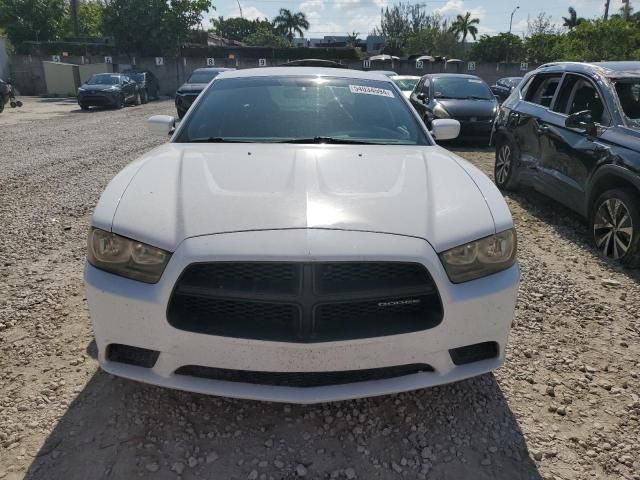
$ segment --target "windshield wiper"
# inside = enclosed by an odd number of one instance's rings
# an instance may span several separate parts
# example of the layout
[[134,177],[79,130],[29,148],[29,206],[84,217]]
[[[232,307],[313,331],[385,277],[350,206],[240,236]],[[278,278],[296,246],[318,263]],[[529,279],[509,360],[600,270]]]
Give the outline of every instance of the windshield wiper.
[[249,140],[233,139],[226,138],[220,137],[206,137],[193,139],[188,140],[187,143],[256,143]]
[[468,96],[464,98],[466,99],[479,100],[491,100],[490,98],[478,96]]
[[325,143],[332,144],[357,144],[361,145],[374,144],[378,144],[378,143],[352,139],[336,137],[324,136],[317,136],[315,137],[303,138],[299,138],[284,140],[278,143],[306,144],[321,144]]

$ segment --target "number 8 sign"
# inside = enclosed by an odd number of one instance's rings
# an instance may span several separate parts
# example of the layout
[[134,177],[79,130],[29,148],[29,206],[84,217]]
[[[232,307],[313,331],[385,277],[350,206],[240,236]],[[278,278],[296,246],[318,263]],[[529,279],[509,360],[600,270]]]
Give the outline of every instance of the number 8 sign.
[[208,67],[212,67],[215,66],[215,62],[214,58],[207,58],[206,60],[206,64]]

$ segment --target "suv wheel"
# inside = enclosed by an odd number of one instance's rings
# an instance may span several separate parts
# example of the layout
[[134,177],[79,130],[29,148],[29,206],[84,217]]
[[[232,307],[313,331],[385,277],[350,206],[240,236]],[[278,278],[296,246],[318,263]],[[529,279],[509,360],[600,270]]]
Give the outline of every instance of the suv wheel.
[[515,177],[515,170],[517,162],[517,153],[516,148],[509,140],[504,140],[497,145],[496,153],[496,157],[494,169],[494,177],[496,185],[501,189],[510,190],[514,190],[518,187],[518,183]]
[[605,192],[598,199],[594,205],[591,221],[595,244],[600,253],[606,257],[617,260],[622,264],[632,267],[640,266],[640,208],[637,196],[632,190],[622,189],[614,189]]

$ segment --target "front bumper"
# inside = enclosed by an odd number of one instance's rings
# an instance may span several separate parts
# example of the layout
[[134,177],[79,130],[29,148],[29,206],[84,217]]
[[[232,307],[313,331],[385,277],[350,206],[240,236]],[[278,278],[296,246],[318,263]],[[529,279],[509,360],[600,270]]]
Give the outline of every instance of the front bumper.
[[78,104],[80,104],[88,106],[115,106],[121,94],[120,92],[93,92],[82,94],[77,96]]
[[[457,285],[450,283],[436,253],[428,243],[420,239],[372,233],[308,229],[299,230],[251,232],[198,237],[185,240],[173,255],[159,284],[150,285],[115,276],[87,265],[85,271],[88,301],[102,368],[113,374],[157,385],[196,392],[241,398],[298,403],[312,403],[388,394],[453,382],[487,372],[502,365],[513,314],[519,277],[518,266],[483,279]],[[422,263],[429,271],[438,288],[444,309],[444,318],[438,326],[424,331],[375,338],[307,344],[230,338],[182,331],[169,325],[166,315],[167,306],[175,283],[186,266],[195,262],[220,261],[354,261],[394,261]],[[181,367],[189,365],[235,370],[267,372],[333,372],[390,367],[418,363],[429,364],[434,370],[391,378],[328,386],[300,387],[278,386],[205,379],[174,373]],[[129,345],[159,351],[158,359],[151,369],[108,360],[105,354],[107,346],[112,343]],[[482,342],[496,342],[499,348],[497,357],[464,365],[454,365],[448,349]]]
[[460,120],[461,127],[460,132],[460,137],[490,137],[493,126],[493,120],[487,121],[486,120],[478,121]]
[[186,93],[182,94],[176,93],[175,100],[176,108],[182,112],[186,112],[197,98],[200,92],[195,92],[193,93]]

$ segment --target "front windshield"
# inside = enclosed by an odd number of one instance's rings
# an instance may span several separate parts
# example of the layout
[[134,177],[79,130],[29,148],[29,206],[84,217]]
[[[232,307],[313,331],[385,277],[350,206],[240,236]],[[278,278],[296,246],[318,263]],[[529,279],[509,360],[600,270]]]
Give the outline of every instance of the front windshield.
[[216,77],[220,72],[214,71],[202,71],[198,72],[193,72],[187,81],[187,83],[198,84],[204,84],[208,83]]
[[412,91],[417,83],[419,79],[420,78],[413,79],[399,78],[395,78],[397,79],[393,79],[393,80],[400,89],[400,90],[405,91]]
[[632,79],[626,79],[615,81],[615,88],[625,119],[627,126],[636,129],[640,129],[640,77]]
[[218,80],[209,88],[188,118],[176,142],[235,141],[239,142],[298,143],[358,143],[416,145],[428,145],[428,140],[414,115],[390,84],[383,81],[341,78],[301,77],[247,77]]
[[129,77],[135,81],[137,83],[143,83],[145,79],[143,73],[129,73]]
[[443,77],[432,80],[433,88],[433,96],[437,99],[439,98],[444,99],[448,98],[457,99],[478,99],[489,100],[494,98],[494,96],[484,82],[480,79],[461,77]]
[[93,75],[86,84],[93,85],[118,85],[120,82],[120,75],[99,74],[97,75]]

